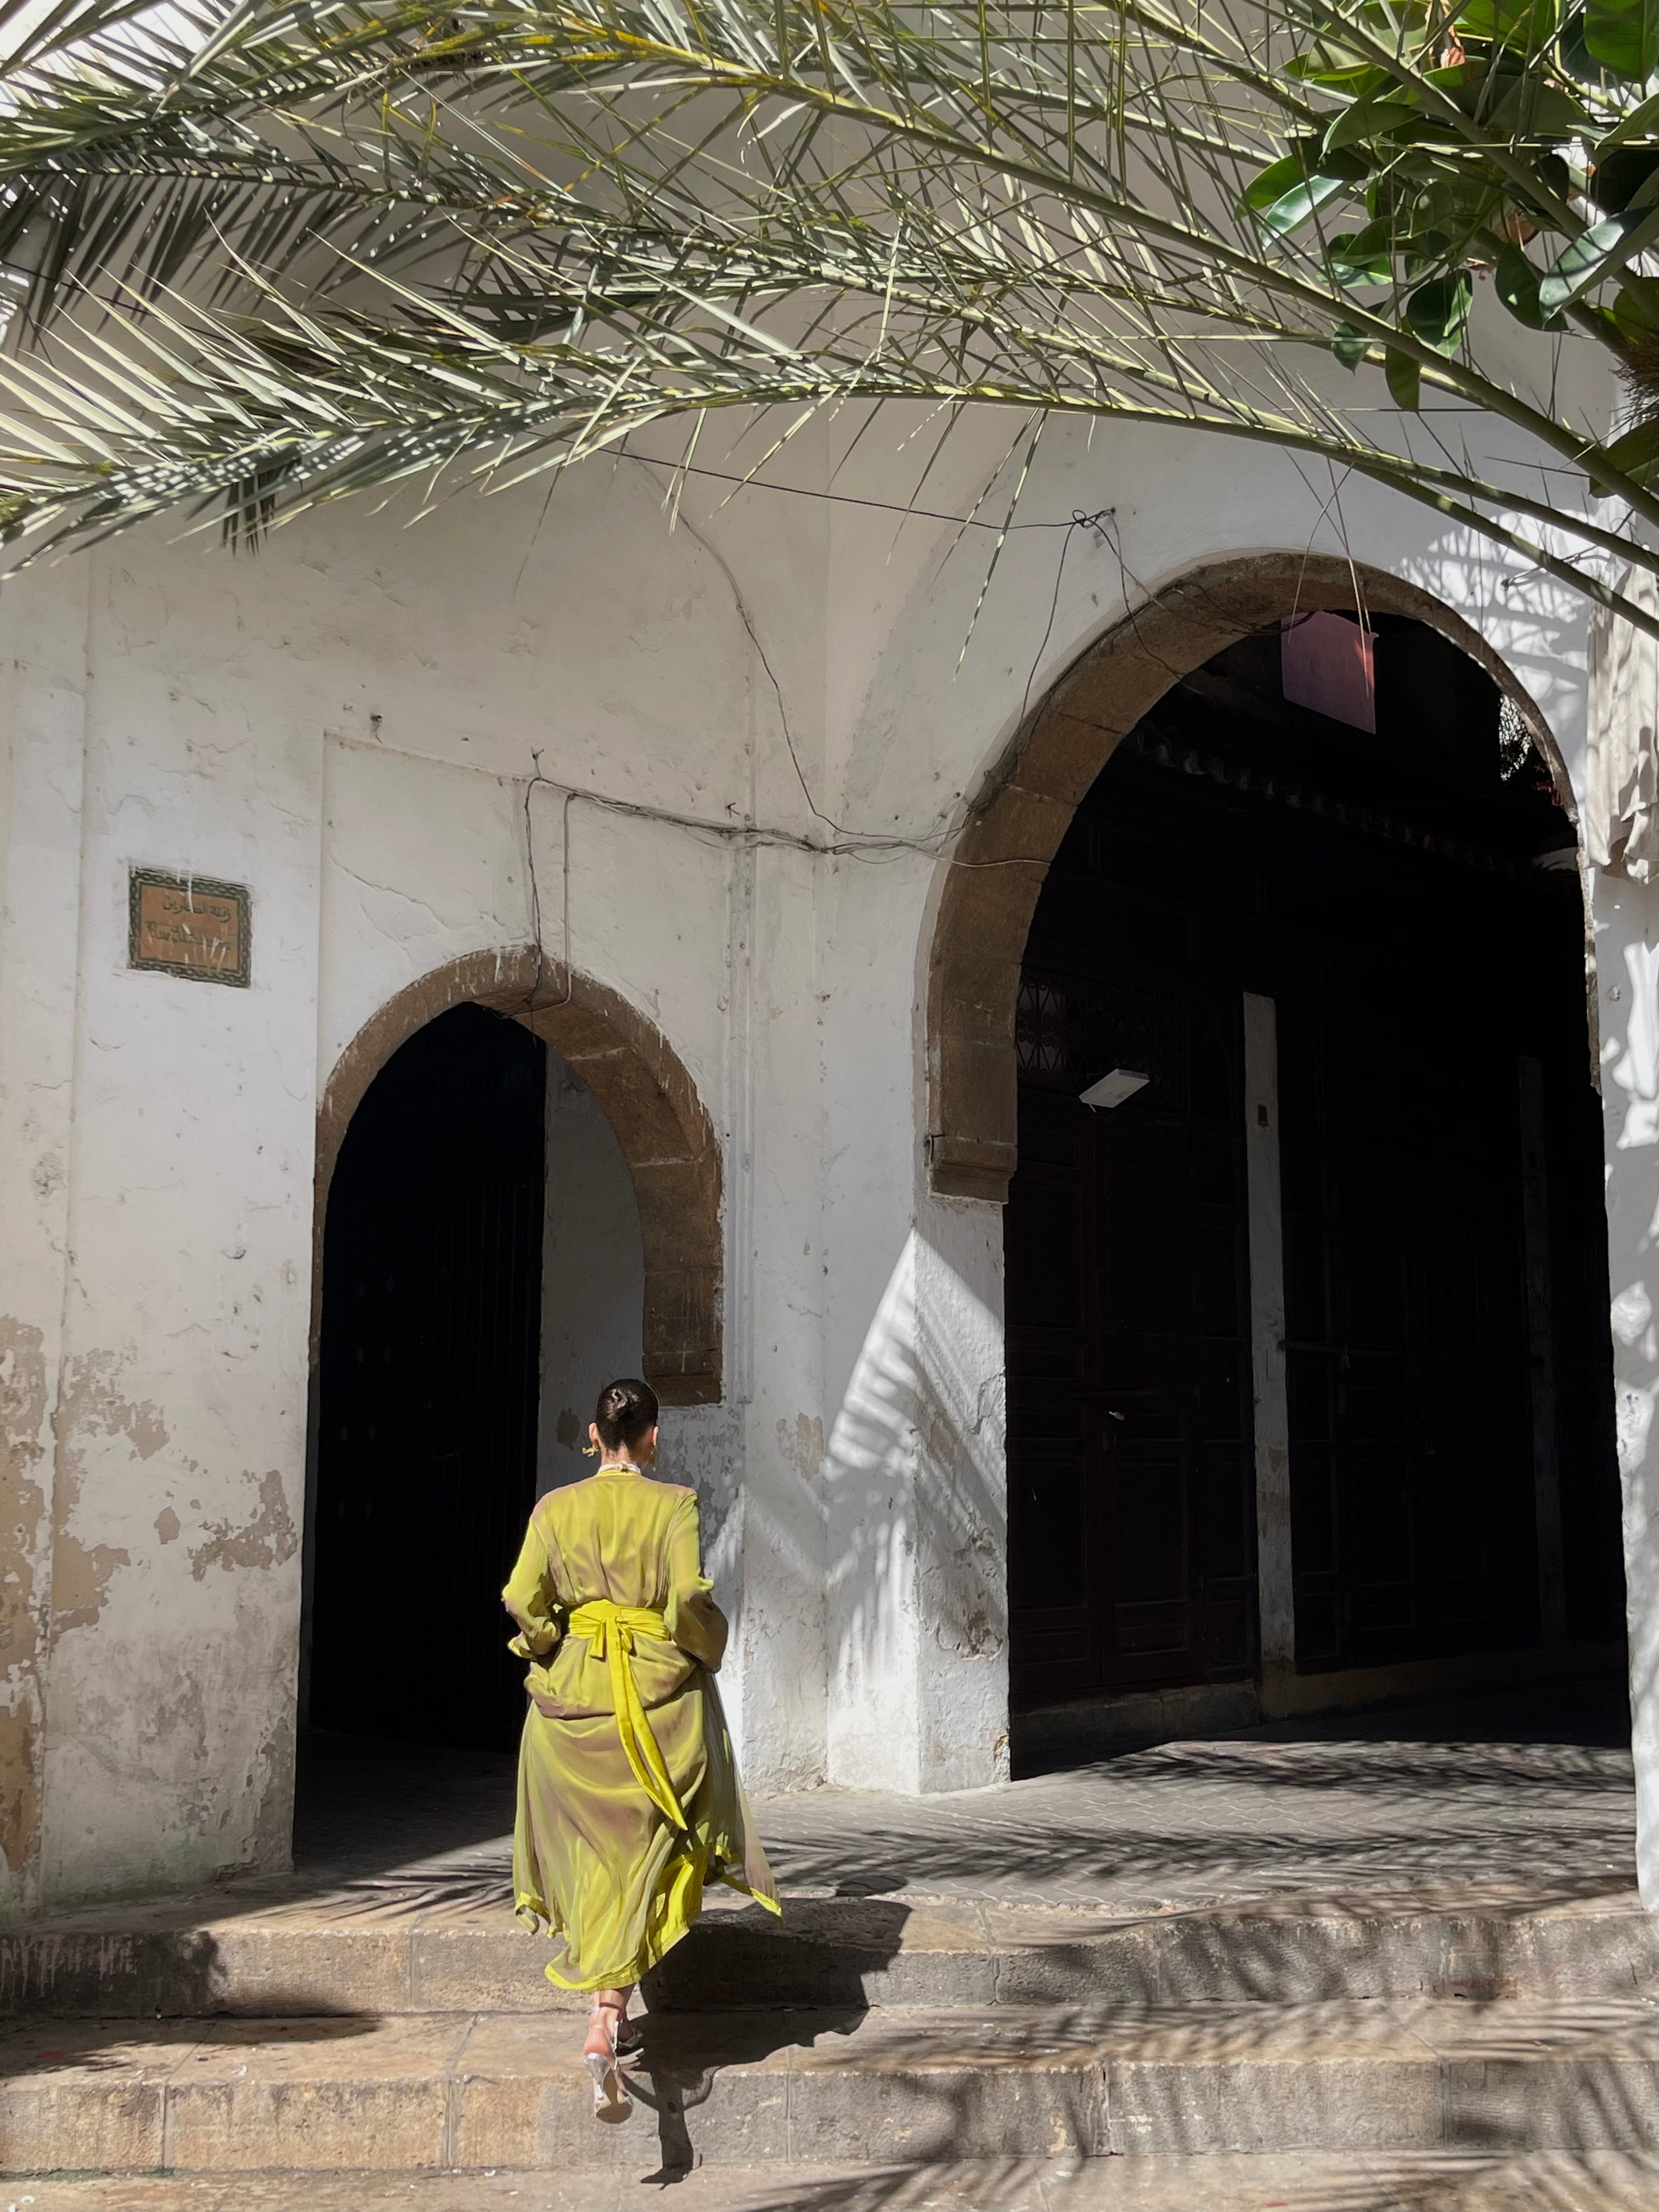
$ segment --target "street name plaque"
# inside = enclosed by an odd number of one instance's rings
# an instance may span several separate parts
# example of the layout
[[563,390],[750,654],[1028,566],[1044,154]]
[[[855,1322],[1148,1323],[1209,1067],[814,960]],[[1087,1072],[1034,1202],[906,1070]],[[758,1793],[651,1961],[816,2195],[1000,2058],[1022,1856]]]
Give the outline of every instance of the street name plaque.
[[158,870],[133,867],[130,872],[129,914],[129,962],[131,968],[246,988],[250,981],[250,905],[248,887],[198,877],[182,877]]

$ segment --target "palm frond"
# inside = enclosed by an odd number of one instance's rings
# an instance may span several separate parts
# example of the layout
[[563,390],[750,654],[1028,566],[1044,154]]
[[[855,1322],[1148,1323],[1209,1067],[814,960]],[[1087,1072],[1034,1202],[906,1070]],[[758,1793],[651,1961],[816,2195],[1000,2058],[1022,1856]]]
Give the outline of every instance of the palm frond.
[[[1329,0],[919,6],[900,0],[489,0],[461,7],[194,3],[194,12],[150,20],[113,3],[57,16],[9,62],[0,124],[0,248],[19,299],[0,434],[8,528],[27,544],[64,544],[175,507],[228,509],[239,535],[283,513],[464,459],[485,483],[567,464],[669,415],[895,399],[1132,420],[1264,441],[1384,483],[1607,603],[1595,566],[1616,556],[1652,568],[1639,526],[1659,526],[1659,456],[1557,400],[1553,325],[1621,367],[1651,357],[1659,315],[1643,242],[1659,145],[1638,113],[1646,83],[1568,67],[1573,15],[1482,40],[1442,9]],[[1491,267],[1534,360],[1528,377],[1485,359],[1468,312],[1480,268]],[[1603,182],[1571,172],[1561,147],[1609,144]],[[1576,501],[1538,495],[1538,459],[1578,475]],[[1496,422],[1510,461],[1472,461],[1469,434]],[[143,372],[143,403],[112,391],[117,359]]]

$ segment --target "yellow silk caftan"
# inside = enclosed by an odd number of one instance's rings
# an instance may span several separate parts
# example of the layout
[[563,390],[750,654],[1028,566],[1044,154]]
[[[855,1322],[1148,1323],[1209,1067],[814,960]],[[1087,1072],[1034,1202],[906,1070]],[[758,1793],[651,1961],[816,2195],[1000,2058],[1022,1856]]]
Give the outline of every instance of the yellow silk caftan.
[[625,1467],[605,1467],[588,1479],[550,1492],[537,1504],[503,1601],[520,1628],[509,1648],[529,1661],[529,1705],[521,1743],[514,1849],[514,1905],[521,1920],[544,1927],[562,1947],[545,1971],[557,1985],[578,1990],[633,1984],[684,1935],[699,1913],[705,1880],[720,1880],[779,1911],[772,1875],[750,1821],[714,1676],[723,1656],[728,1626],[702,1574],[696,1495]]

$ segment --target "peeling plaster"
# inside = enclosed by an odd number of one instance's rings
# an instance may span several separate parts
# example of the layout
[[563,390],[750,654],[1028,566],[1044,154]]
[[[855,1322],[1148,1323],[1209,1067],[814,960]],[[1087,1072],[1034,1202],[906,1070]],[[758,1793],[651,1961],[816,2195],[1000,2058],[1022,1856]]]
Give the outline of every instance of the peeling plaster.
[[82,1485],[81,1439],[125,1437],[141,1462],[149,1460],[167,1444],[169,1433],[159,1408],[149,1401],[126,1397],[119,1387],[127,1357],[102,1350],[82,1355],[66,1364],[58,1426],[59,1464],[53,1504],[51,1637],[53,1644],[70,1631],[95,1625],[107,1601],[109,1585],[117,1569],[132,1564],[125,1547],[84,1542],[70,1529],[80,1500]]
[[52,1572],[52,1640],[54,1645],[69,1631],[95,1625],[107,1599],[109,1583],[117,1568],[131,1564],[128,1550],[100,1544],[89,1546],[66,1532],[62,1524],[72,1516],[79,1498],[79,1476],[69,1468],[61,1473],[58,1488],[63,1507],[54,1536]]
[[238,1528],[227,1522],[206,1523],[210,1541],[190,1551],[193,1579],[202,1581],[211,1566],[267,1569],[290,1560],[298,1548],[298,1536],[288,1508],[280,1473],[275,1468],[265,1473],[259,1483],[260,1509],[255,1518]]
[[63,1431],[64,1435],[125,1436],[142,1461],[150,1459],[166,1445],[169,1436],[160,1410],[152,1402],[125,1399],[116,1387],[127,1360],[120,1355],[102,1352],[86,1354],[70,1362],[65,1375]]

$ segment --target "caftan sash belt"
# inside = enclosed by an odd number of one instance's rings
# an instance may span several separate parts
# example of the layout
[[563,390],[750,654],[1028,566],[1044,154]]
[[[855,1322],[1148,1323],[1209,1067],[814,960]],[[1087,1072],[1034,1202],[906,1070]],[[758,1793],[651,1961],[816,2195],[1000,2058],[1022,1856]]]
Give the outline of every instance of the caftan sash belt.
[[605,1598],[585,1601],[569,1614],[568,1632],[588,1642],[591,1657],[608,1665],[616,1722],[624,1753],[641,1788],[677,1832],[685,1834],[689,1826],[640,1695],[631,1663],[637,1636],[672,1642],[665,1616],[652,1608],[622,1607]]

